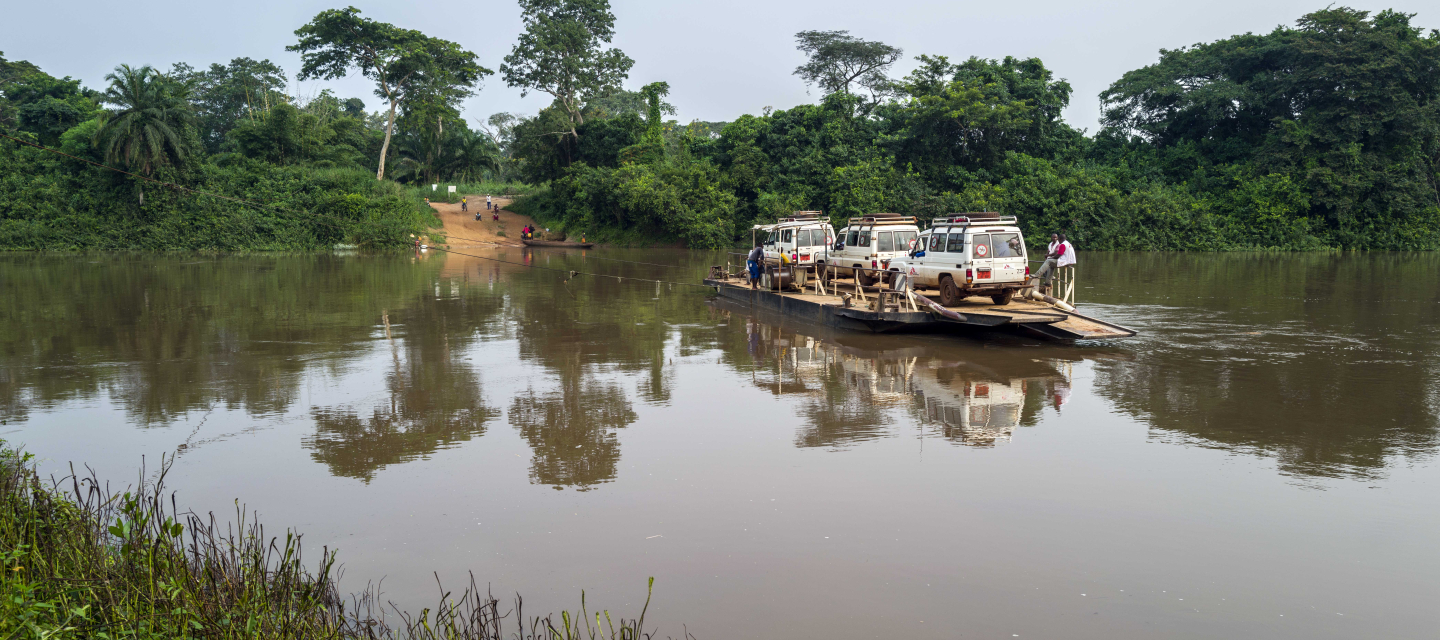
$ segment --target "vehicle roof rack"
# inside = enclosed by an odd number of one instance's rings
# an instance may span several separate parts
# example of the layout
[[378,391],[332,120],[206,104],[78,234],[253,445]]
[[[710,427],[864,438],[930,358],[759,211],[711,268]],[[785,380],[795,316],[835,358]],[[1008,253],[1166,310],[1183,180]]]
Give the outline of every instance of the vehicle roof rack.
[[904,215],[896,213],[875,213],[850,218],[847,224],[854,225],[916,225],[918,221],[916,216],[910,215]]
[[1015,215],[1003,215],[993,212],[971,212],[969,213],[957,213],[947,214],[934,218],[931,223],[931,227],[943,224],[1013,224],[1018,222]]
[[820,221],[824,212],[816,211],[797,211],[788,216],[782,216],[776,221],[781,223],[786,222],[797,222]]

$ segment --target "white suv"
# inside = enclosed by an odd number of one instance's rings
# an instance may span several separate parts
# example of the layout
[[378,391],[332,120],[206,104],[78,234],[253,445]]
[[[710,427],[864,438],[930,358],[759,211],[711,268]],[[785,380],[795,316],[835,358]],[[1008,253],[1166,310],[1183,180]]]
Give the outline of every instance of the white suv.
[[936,218],[929,229],[921,233],[910,255],[890,264],[910,275],[911,287],[939,289],[941,305],[954,306],[967,296],[988,296],[997,304],[1008,304],[1017,290],[1027,286],[1029,273],[1023,235],[1018,227],[1014,216],[1002,216],[992,213],[967,213]]
[[817,264],[823,265],[829,253],[829,248],[835,241],[835,233],[832,226],[819,212],[803,211],[782,218],[773,225],[756,226],[758,230],[769,230],[769,235],[763,244],[766,262],[780,265],[783,256],[792,264],[805,267],[807,271],[813,270]]
[[[920,232],[915,217],[891,213],[879,213],[850,219],[848,227],[842,228],[829,260],[837,275],[843,276],[854,275],[861,285],[871,286],[881,279],[881,274],[864,270],[896,271],[892,266],[892,261],[905,257],[912,249]],[[887,273],[886,282],[890,281]]]

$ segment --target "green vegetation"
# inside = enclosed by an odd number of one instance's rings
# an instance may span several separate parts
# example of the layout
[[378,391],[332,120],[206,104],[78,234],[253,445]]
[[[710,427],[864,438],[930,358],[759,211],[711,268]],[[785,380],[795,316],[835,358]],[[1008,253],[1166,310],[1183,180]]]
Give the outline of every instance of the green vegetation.
[[[490,71],[454,43],[364,18],[354,8],[324,11],[296,31],[297,43],[289,48],[302,54],[304,62],[299,78],[337,78],[355,69],[375,82],[386,111],[367,114],[360,98],[341,99],[327,90],[312,96],[287,95],[285,71],[269,61],[239,58],[201,70],[180,62],[167,72],[147,66],[118,65],[103,92],[84,88],[72,78],[54,78],[28,62],[0,60],[0,133],[13,139],[0,140],[0,249],[321,250],[340,244],[371,248],[398,247],[439,222],[424,202],[418,184],[502,182],[512,194],[525,191],[507,172],[511,165],[494,134],[469,129],[457,106]],[[65,157],[25,143],[60,150]]]
[[35,473],[30,458],[0,442],[0,637],[73,639],[86,638],[407,638],[445,638],[578,640],[583,637],[634,640],[643,637],[644,609],[636,620],[612,619],[608,611],[591,614],[584,608],[552,617],[525,619],[519,610],[507,611],[472,581],[458,597],[444,592],[437,607],[415,615],[401,614],[393,627],[373,590],[347,599],[336,589],[336,553],[326,548],[312,570],[303,559],[299,534],[287,531],[283,538],[271,536],[241,509],[234,524],[179,510],[164,488],[165,467],[153,483],[142,481],[135,490],[111,495],[94,476],[46,483]]
[[[0,133],[127,169],[130,177],[0,141],[0,248],[321,249],[337,244],[392,247],[438,223],[422,203],[429,184],[485,183],[460,193],[504,192],[529,194],[513,207],[554,229],[612,242],[719,248],[746,239],[751,225],[797,209],[824,210],[836,221],[881,210],[927,216],[974,209],[1017,214],[1032,239],[1060,230],[1085,249],[1192,250],[1440,249],[1440,32],[1413,27],[1411,14],[1331,7],[1303,16],[1292,26],[1161,52],[1157,63],[1126,73],[1099,96],[1105,115],[1092,135],[1062,120],[1073,89],[1037,59],[917,56],[918,67],[899,79],[889,73],[905,52],[843,31],[801,31],[795,41],[807,58],[794,74],[823,93],[820,102],[719,123],[677,123],[664,81],[631,92],[620,88],[635,61],[611,45],[617,23],[607,0],[519,0],[525,29],[498,69],[507,86],[553,96],[553,104],[530,117],[496,113],[472,131],[458,107],[490,71],[457,44],[363,17],[353,8],[324,11],[296,31],[302,78],[337,78],[356,71],[374,82],[384,110],[367,114],[359,98],[286,96],[284,71],[267,60],[240,58],[202,70],[178,63],[169,72],[120,65],[103,93],[0,56]],[[143,177],[270,205],[267,209],[154,185]]]
[[[1092,137],[1064,122],[1061,116],[1073,89],[1036,59],[950,61],[944,56],[920,55],[918,68],[899,80],[887,76],[901,50],[834,30],[797,33],[798,48],[810,58],[794,73],[826,94],[820,103],[742,117],[724,125],[663,123],[654,91],[645,114],[612,110],[600,100],[560,102],[514,125],[517,172],[543,187],[516,207],[551,226],[606,237],[684,242],[693,247],[720,247],[748,237],[749,225],[795,210],[824,210],[835,221],[880,210],[927,216],[956,211],[989,210],[1018,215],[1032,239],[1060,230],[1085,249],[1198,250],[1275,249],[1440,249],[1440,33],[1411,26],[1412,15],[1388,10],[1377,14],[1340,7],[1309,13],[1294,26],[1163,52],[1158,63],[1126,74],[1102,94],[1104,125]],[[555,2],[546,23],[588,28],[563,8],[577,2]],[[597,65],[574,70],[590,87],[614,78],[613,70]],[[512,56],[527,56],[528,41],[522,39]]]

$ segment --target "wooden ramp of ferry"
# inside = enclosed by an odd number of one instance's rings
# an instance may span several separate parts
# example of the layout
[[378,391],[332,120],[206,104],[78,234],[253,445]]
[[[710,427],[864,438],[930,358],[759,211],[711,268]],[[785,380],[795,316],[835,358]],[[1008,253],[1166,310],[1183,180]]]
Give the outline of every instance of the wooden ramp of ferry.
[[1134,330],[1075,312],[1067,312],[1049,304],[1017,297],[1007,304],[998,305],[988,298],[970,297],[953,306],[943,307],[929,297],[914,292],[914,305],[902,292],[834,280],[820,287],[808,286],[802,290],[776,291],[753,289],[740,276],[715,269],[705,281],[723,297],[775,310],[807,320],[833,326],[878,332],[995,329],[1015,329],[1043,338],[1068,341],[1124,338],[1136,335]]

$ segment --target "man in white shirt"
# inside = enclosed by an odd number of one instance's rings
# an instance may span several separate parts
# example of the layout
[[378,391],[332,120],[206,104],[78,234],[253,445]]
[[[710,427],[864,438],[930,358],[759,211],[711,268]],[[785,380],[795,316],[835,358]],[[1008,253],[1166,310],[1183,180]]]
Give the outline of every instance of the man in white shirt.
[[1051,285],[1059,269],[1076,264],[1075,250],[1064,234],[1057,234],[1056,241],[1052,246],[1051,254],[1042,267],[1040,277],[1044,278],[1045,282],[1044,293],[1049,294]]
[[1058,238],[1062,244],[1057,263],[1057,269],[1076,264],[1076,251],[1064,234],[1060,234]]

